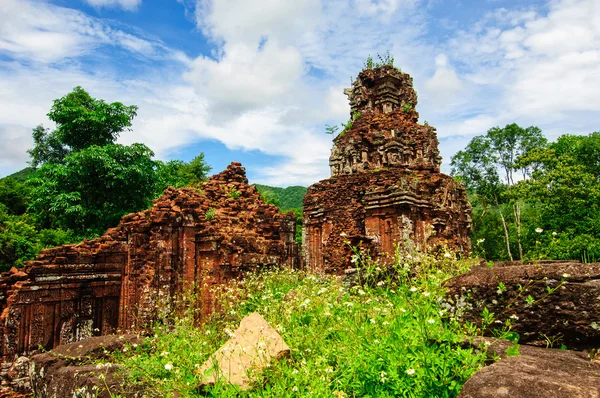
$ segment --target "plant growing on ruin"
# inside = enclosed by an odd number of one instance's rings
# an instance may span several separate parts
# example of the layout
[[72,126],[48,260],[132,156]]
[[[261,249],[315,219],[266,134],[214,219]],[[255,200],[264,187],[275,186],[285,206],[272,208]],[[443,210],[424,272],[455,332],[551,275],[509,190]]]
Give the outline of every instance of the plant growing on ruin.
[[369,55],[363,66],[363,71],[372,69],[380,67],[385,65],[394,67],[394,57],[389,53],[388,49],[385,54],[381,55],[378,52],[377,57],[378,61],[374,61],[373,56]]
[[214,208],[210,207],[205,213],[205,220],[210,221],[214,219],[216,214],[216,212]]
[[227,194],[227,197],[232,198],[235,200],[236,200],[241,196],[241,192],[236,189],[234,185],[229,188],[228,189],[223,186]]
[[413,110],[413,106],[412,102],[407,102],[402,104],[402,108],[403,112],[409,113],[410,112]]
[[336,133],[339,129],[339,126],[335,125],[330,125],[326,124],[325,127],[326,134],[328,134],[332,135]]

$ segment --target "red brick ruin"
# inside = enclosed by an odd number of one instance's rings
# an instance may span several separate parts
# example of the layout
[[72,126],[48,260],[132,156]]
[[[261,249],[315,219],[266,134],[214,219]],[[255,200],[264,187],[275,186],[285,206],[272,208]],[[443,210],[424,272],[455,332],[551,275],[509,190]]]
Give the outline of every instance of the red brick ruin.
[[385,260],[387,254],[394,254],[396,245],[411,241],[419,248],[438,248],[444,246],[459,252],[470,252],[470,241],[468,236],[471,220],[471,210],[464,187],[440,171],[441,160],[435,128],[417,123],[419,115],[416,111],[417,99],[410,76],[390,66],[361,71],[352,88],[344,90],[350,101],[352,124],[335,138],[330,158],[331,178],[312,185],[304,198],[304,234],[303,249],[305,262],[311,269],[339,273],[350,264],[351,245],[363,245],[374,256]]
[[[155,201],[151,209],[125,216],[117,227],[109,230],[101,237],[75,245],[69,245],[43,250],[38,257],[19,270],[14,268],[0,277],[0,328],[2,335],[0,350],[3,361],[13,361],[17,355],[42,347],[48,349],[92,336],[137,329],[157,317],[156,303],[194,286],[205,287],[223,282],[238,275],[240,271],[271,265],[298,266],[298,250],[294,242],[295,218],[293,214],[281,214],[275,206],[266,204],[256,189],[248,185],[244,168],[238,163],[232,163],[227,169],[196,188],[166,189],[162,197]],[[209,289],[200,289],[202,312],[207,315],[214,307]]]
[[[241,275],[242,271],[277,265],[301,267],[297,245],[294,241],[296,219],[292,213],[281,214],[275,206],[266,204],[256,189],[248,185],[244,168],[238,163],[232,163],[227,169],[196,188],[167,189],[150,209],[125,216],[117,227],[110,229],[100,238],[45,250],[19,270],[14,268],[0,276],[0,355],[4,364],[41,347],[49,349],[93,336],[139,330],[160,316],[158,305],[192,288],[198,289],[203,316],[213,312],[215,304],[209,288]],[[349,265],[352,244],[367,247],[374,256],[385,259],[385,253],[393,253],[397,243],[412,242],[420,248],[445,246],[460,252],[469,252],[470,209],[463,186],[441,173],[437,138],[433,127],[418,124],[417,101],[410,76],[388,66],[361,72],[351,89],[347,90],[354,118],[352,126],[335,138],[330,161],[332,177],[311,186],[304,200],[304,264],[319,271],[340,272]]]

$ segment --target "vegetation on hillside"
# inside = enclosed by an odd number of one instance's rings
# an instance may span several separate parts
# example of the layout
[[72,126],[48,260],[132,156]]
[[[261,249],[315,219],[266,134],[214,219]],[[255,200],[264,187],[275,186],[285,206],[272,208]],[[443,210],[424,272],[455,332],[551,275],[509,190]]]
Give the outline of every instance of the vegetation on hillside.
[[302,209],[303,205],[303,198],[307,191],[307,187],[297,186],[290,186],[286,188],[275,187],[258,184],[254,184],[262,196],[267,202],[275,205],[283,211],[298,209]]
[[300,186],[291,186],[286,188],[274,187],[258,184],[254,184],[260,193],[265,202],[276,206],[283,212],[287,212],[292,211],[296,217],[296,234],[295,239],[298,244],[302,244],[302,225],[303,203],[303,198],[307,191],[307,188]]
[[[353,259],[361,271],[353,283],[340,277],[283,269],[247,275],[244,280],[214,289],[221,310],[200,327],[194,325],[194,298],[160,305],[188,310],[173,322],[158,323],[144,343],[115,354],[113,360],[123,364],[131,374],[132,382],[151,387],[150,395],[165,396],[175,391],[184,396],[254,396],[271,397],[294,396],[345,397],[360,396],[455,397],[465,381],[484,364],[484,355],[465,344],[465,339],[483,333],[474,326],[458,319],[452,307],[443,301],[442,281],[467,269],[472,263],[458,262],[448,253],[435,257],[418,252],[397,254],[396,262],[388,267],[374,263],[358,252]],[[202,376],[197,370],[231,335],[243,317],[252,312],[259,312],[278,330],[291,349],[291,357],[274,363],[261,374],[255,374],[253,389],[247,392],[237,391],[236,387],[220,384],[202,390],[199,386]],[[486,320],[493,323],[493,314]]]

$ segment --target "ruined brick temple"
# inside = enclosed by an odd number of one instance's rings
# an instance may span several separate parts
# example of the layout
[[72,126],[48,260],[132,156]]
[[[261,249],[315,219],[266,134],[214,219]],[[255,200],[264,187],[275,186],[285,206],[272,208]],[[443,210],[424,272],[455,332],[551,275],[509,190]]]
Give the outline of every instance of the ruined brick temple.
[[[51,348],[95,335],[105,335],[119,331],[134,330],[157,316],[157,304],[189,287],[205,287],[224,282],[242,271],[261,266],[278,265],[297,266],[298,254],[294,241],[295,219],[293,214],[280,214],[275,206],[265,204],[255,187],[248,186],[244,168],[238,163],[232,163],[227,169],[196,188],[167,189],[149,210],[124,216],[117,228],[109,229],[102,237],[74,245],[69,245],[43,250],[39,256],[20,270],[14,268],[0,277],[0,330],[2,335],[0,350],[2,359],[10,361],[18,354],[42,347]],[[214,304],[209,289],[200,289],[202,312],[208,315]]]
[[361,245],[367,248],[373,256],[385,259],[385,255],[394,253],[396,243],[405,244],[409,239],[419,248],[432,248],[444,246],[459,252],[469,252],[470,206],[463,186],[440,172],[441,159],[434,127],[418,124],[417,99],[410,76],[390,66],[361,71],[350,89],[345,90],[351,105],[352,125],[335,138],[330,158],[331,178],[312,185],[304,198],[304,237],[303,248],[305,262],[310,268],[329,272],[340,272],[348,266],[351,253],[350,245]]

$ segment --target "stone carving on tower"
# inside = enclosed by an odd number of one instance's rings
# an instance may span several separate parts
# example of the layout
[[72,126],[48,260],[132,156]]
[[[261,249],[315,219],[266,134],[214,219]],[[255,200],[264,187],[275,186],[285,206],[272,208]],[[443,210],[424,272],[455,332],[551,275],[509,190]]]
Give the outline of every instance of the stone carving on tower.
[[372,255],[385,261],[393,256],[397,245],[404,245],[409,242],[420,249],[445,247],[463,253],[470,252],[469,232],[471,220],[471,210],[464,187],[440,171],[441,160],[435,128],[418,123],[417,96],[410,76],[389,65],[362,71],[349,89],[343,90],[350,100],[352,124],[335,138],[330,158],[331,178],[311,185],[304,199],[304,237],[303,248],[306,264],[313,269],[339,273],[349,266],[352,245],[360,245],[368,249]]

